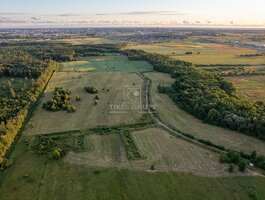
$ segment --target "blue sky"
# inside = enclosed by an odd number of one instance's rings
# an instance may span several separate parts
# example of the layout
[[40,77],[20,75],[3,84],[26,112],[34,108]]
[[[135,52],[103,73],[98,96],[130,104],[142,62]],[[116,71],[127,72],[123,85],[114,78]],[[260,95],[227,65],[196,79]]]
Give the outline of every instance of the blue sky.
[[221,0],[167,0],[0,0],[0,27],[8,27],[45,26],[138,26],[228,26],[250,26],[265,27],[265,0]]

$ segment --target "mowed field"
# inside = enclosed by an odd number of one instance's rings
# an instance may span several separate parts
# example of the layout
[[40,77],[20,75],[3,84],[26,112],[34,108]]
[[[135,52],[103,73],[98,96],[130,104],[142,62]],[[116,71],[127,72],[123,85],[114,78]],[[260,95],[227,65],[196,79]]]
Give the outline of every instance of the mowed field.
[[[69,163],[67,159],[57,161],[48,159],[29,150],[25,143],[26,138],[23,134],[13,152],[11,158],[16,161],[8,170],[0,173],[0,197],[4,200],[25,200],[38,199],[42,200],[47,199],[62,199],[69,200],[74,199],[78,200],[89,199],[140,199],[144,200],[157,199],[196,199],[200,200],[209,199],[229,199],[248,200],[253,193],[260,199],[265,199],[265,194],[264,188],[265,182],[264,177],[256,176],[237,176],[215,177],[196,176],[188,173],[170,172],[155,172],[127,169],[122,169],[118,167],[93,167],[87,164],[90,158],[84,157],[83,164],[75,163]],[[141,150],[147,150],[149,155],[158,158],[156,154],[160,155],[163,161],[163,155],[165,150],[178,150],[174,156],[173,152],[167,155],[166,160],[174,158],[174,162],[178,167],[186,164],[181,162],[187,162],[193,166],[199,165],[205,169],[218,165],[214,158],[209,161],[209,157],[216,158],[210,153],[208,154],[206,150],[198,150],[197,147],[184,144],[182,140],[177,141],[166,133],[157,129],[151,129],[135,132],[134,135],[136,141]],[[118,163],[121,161],[118,158],[123,158],[123,154],[120,155],[116,154],[123,150],[121,146],[115,144],[120,144],[120,138],[116,135],[110,135],[108,136],[92,136],[88,139],[99,148],[94,150],[92,146],[90,148],[93,153],[91,156]],[[95,169],[102,169],[100,174],[95,173]],[[159,153],[156,147],[162,149]],[[156,167],[161,166],[157,163]],[[163,145],[170,145],[167,147]]]
[[[126,96],[128,91],[123,88],[134,88],[141,89],[143,86],[143,80],[135,73],[121,73],[109,72],[87,73],[61,72],[57,72],[53,76],[45,93],[31,120],[26,129],[26,134],[37,134],[57,132],[72,130],[77,130],[95,127],[101,125],[118,125],[124,123],[132,123],[139,119],[142,115],[139,109],[130,109],[133,105],[138,106],[139,101],[133,102]],[[76,109],[76,113],[68,113],[63,111],[55,112],[50,112],[42,109],[42,104],[51,98],[55,87],[64,87],[72,92],[71,97]],[[98,90],[99,101],[97,106],[94,103],[95,95],[87,93],[84,88],[87,86],[95,86]],[[121,112],[118,107],[113,106],[127,105],[128,102],[129,109],[124,110],[127,112]],[[80,102],[75,101],[76,96],[82,97]],[[140,99],[142,94],[138,95]]]
[[75,61],[63,63],[59,70],[60,71],[91,71],[96,72],[109,71],[130,72],[135,72],[152,71],[153,67],[148,62],[142,61],[131,61],[125,56],[112,56],[108,55],[110,56],[105,56],[89,57],[81,58],[77,61]]
[[[259,52],[250,49],[235,47],[230,47],[232,46],[222,44],[204,43],[193,42],[189,40],[185,40],[183,41],[158,43],[140,44],[133,44],[126,47],[128,49],[138,49],[143,50],[147,52],[153,53],[157,53],[171,56],[173,58],[193,63],[194,64],[202,64],[206,65],[211,64],[234,64],[232,65],[241,64],[249,64],[254,65],[265,64],[265,56],[247,57],[241,57],[240,54],[255,54]],[[193,55],[186,55],[185,52],[193,52]]]
[[158,73],[145,73],[145,76],[152,80],[151,96],[152,104],[155,106],[159,116],[164,123],[170,125],[187,133],[194,135],[195,137],[209,140],[214,143],[225,146],[227,148],[245,152],[250,153],[255,150],[260,154],[265,155],[265,142],[246,135],[225,129],[219,127],[206,124],[177,107],[175,103],[167,95],[158,93],[157,87],[159,83],[164,84],[168,84],[174,81],[168,74]]
[[221,176],[228,175],[227,166],[219,163],[219,155],[196,145],[170,135],[169,133],[162,129],[158,128],[150,128],[131,133],[135,144],[142,157],[140,160],[129,161],[126,156],[126,152],[121,138],[118,134],[114,134],[102,136],[96,135],[88,135],[85,140],[87,150],[83,152],[79,153],[70,152],[65,158],[65,162],[75,165],[82,165],[102,167],[115,167],[124,169],[128,169],[144,171],[148,171],[153,163],[157,171],[161,172],[164,171],[171,171],[192,173],[196,175],[211,176]]
[[265,102],[265,75],[260,75],[256,76],[253,75],[249,76],[243,76],[229,77],[228,80],[231,81],[236,88],[239,94],[247,98],[259,101],[261,101]]

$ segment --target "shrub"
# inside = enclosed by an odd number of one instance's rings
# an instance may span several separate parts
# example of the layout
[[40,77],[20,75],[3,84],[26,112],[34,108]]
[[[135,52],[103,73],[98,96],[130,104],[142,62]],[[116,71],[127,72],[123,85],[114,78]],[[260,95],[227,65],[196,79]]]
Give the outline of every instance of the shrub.
[[59,148],[57,148],[53,150],[52,157],[53,159],[58,160],[62,157],[62,152],[61,154],[62,150]]
[[94,170],[95,175],[96,174],[98,174],[102,173],[102,169],[100,168],[98,168]]
[[80,101],[82,99],[78,96],[76,96],[76,101]]
[[238,165],[239,169],[239,171],[244,172],[246,171],[246,162],[242,160],[241,160]]
[[234,172],[234,164],[230,164],[229,167],[228,171],[231,173]]
[[150,167],[150,170],[153,170],[151,171],[155,170],[155,165],[153,163]]
[[14,162],[10,159],[4,158],[3,159],[0,165],[0,170],[4,170],[10,167],[13,163]]
[[85,87],[85,89],[88,93],[93,94],[97,94],[98,92],[97,88],[92,86],[93,87]]

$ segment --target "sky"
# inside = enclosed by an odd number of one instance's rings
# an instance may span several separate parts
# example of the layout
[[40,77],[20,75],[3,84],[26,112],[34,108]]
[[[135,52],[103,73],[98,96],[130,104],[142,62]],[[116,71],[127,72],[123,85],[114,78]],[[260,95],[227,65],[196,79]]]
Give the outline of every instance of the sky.
[[265,28],[265,0],[171,0],[0,0],[0,28],[19,27],[113,27],[141,26],[164,27],[191,27],[195,26],[202,27],[254,27]]

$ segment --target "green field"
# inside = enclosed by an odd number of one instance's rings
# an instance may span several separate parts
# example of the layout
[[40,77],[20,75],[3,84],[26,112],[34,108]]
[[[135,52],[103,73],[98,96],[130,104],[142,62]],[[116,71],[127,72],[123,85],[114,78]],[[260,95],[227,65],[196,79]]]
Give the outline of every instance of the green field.
[[[0,181],[1,185],[0,190],[0,196],[2,200],[52,199],[77,199],[138,199],[181,199],[185,200],[190,199],[217,199],[234,199],[243,200],[252,199],[251,196],[255,196],[259,199],[265,199],[265,189],[264,191],[265,180],[263,177],[253,176],[242,176],[216,177],[212,178],[208,177],[196,176],[186,173],[162,172],[153,172],[113,168],[100,168],[102,173],[96,174],[95,171],[98,167],[83,165],[68,164],[65,160],[56,161],[48,159],[29,150],[25,142],[25,136],[22,136],[15,149],[10,157],[16,161],[7,171],[1,172]],[[104,142],[105,149],[109,149],[111,144]],[[117,139],[113,137],[112,141]]]
[[132,72],[152,71],[152,67],[148,62],[142,61],[131,61],[125,56],[99,56],[95,57],[89,57],[81,58],[77,61],[75,61],[63,63],[59,70],[60,71],[88,71],[99,72],[111,71]]
[[[101,125],[117,125],[123,123],[134,123],[143,115],[139,109],[132,109],[131,104],[137,106],[140,102],[142,95],[139,95],[139,101],[135,102],[131,102],[126,96],[127,92],[126,88],[135,87],[140,90],[142,89],[143,85],[143,80],[135,73],[119,72],[121,73],[111,72],[98,72],[92,73],[84,72],[80,73],[76,72],[56,72],[53,76],[45,92],[40,104],[36,109],[32,118],[26,128],[26,134],[32,135],[57,132],[84,129],[94,127]],[[52,93],[56,87],[63,87],[70,90],[74,106],[76,107],[76,112],[72,113],[67,113],[62,111],[56,112],[50,112],[42,109],[42,104],[48,101],[52,97]],[[97,87],[99,99],[97,106],[94,102],[95,95],[87,93],[83,87],[92,86]],[[115,107],[121,105],[130,107],[125,110],[121,110]],[[82,101],[75,101],[76,96],[80,97]]]
[[[171,56],[173,58],[193,63],[194,64],[212,65],[219,64],[231,64],[229,65],[245,64],[256,65],[265,64],[265,56],[247,57],[241,57],[240,54],[255,54],[259,52],[249,49],[229,46],[229,45],[209,43],[204,43],[194,42],[190,40],[183,40],[185,41],[169,42],[160,43],[138,44],[133,44],[126,47],[128,49],[138,49],[143,50],[147,52],[153,53],[153,52],[157,53]],[[192,55],[186,55],[185,52],[192,52]]]

